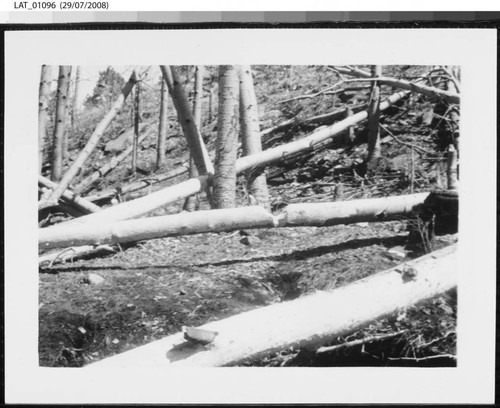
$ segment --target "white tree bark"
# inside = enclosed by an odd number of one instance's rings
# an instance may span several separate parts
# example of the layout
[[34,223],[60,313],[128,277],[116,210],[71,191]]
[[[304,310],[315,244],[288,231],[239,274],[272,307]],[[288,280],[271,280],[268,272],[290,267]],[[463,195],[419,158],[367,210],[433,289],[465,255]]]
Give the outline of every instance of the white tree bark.
[[[101,210],[101,208],[89,201],[66,189],[61,196],[62,200],[63,198],[67,204],[76,208],[80,210],[85,213],[93,213],[97,212]],[[44,177],[40,175],[38,177],[38,183],[43,186],[49,188],[53,190],[57,187],[57,184]]]
[[417,273],[412,281],[404,278],[404,270],[401,266],[389,269],[330,292],[321,292],[294,300],[273,305],[236,315],[223,320],[207,323],[199,328],[219,332],[213,342],[207,346],[197,346],[185,340],[181,332],[143,346],[89,365],[85,368],[178,367],[213,367],[237,365],[246,360],[260,358],[290,347],[298,347],[317,348],[333,338],[348,334],[375,321],[419,302],[439,295],[457,286],[457,261],[455,244],[407,263],[407,267],[413,268]]
[[48,98],[50,91],[50,84],[52,77],[52,66],[42,65],[41,76],[39,88],[39,108],[38,131],[38,137],[39,165],[38,172],[41,173],[43,162],[44,151],[47,146],[47,131],[48,109]]
[[[239,229],[306,226],[325,226],[363,222],[387,221],[407,218],[415,206],[423,203],[428,194],[422,193],[411,195],[328,203],[309,203],[289,205],[285,208],[283,213],[275,217],[259,205],[221,210],[202,211],[118,222],[113,223],[103,216],[100,224],[90,223],[81,225],[70,222],[53,227],[39,230],[39,247],[44,249],[91,244],[113,244],[165,237],[208,232],[234,231]],[[95,217],[105,212],[101,211]]]
[[162,65],[160,66],[163,76],[168,88],[178,115],[179,121],[181,125],[189,147],[190,151],[199,173],[203,175],[208,173],[213,175],[214,171],[209,155],[198,128],[196,127],[193,114],[188,104],[186,95],[182,87],[177,73],[174,67]]

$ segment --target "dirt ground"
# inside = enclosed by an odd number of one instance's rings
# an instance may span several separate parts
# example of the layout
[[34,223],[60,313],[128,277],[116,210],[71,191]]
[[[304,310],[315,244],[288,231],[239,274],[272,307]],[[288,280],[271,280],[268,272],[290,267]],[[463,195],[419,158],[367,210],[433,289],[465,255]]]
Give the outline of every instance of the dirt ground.
[[[205,234],[145,241],[106,257],[83,260],[43,269],[40,274],[39,313],[39,362],[41,366],[60,367],[81,366],[136,347],[180,331],[182,325],[195,326],[274,303],[293,299],[318,290],[331,290],[401,263],[387,252],[389,248],[406,245],[407,235],[404,222],[361,224],[320,228],[310,227],[239,231],[231,233]],[[456,293],[449,293],[408,310],[405,314],[375,322],[370,326],[345,338],[332,339],[329,345],[365,337],[407,330],[403,335],[370,346],[348,350],[351,355],[317,356],[305,350],[290,349],[257,361],[249,361],[243,365],[264,366],[305,365],[309,366],[328,365],[453,365],[456,339]],[[437,240],[437,246],[443,246],[455,241],[450,235]],[[102,277],[104,281],[96,283],[94,274]],[[440,359],[428,359],[433,355],[445,355]]]

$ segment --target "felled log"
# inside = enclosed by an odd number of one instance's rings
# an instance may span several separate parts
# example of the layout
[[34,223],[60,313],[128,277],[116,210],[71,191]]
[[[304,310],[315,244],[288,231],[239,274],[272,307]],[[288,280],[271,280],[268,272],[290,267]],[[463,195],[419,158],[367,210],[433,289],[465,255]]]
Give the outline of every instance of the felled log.
[[72,261],[83,258],[83,257],[100,255],[101,254],[111,254],[116,252],[114,248],[113,248],[108,245],[100,245],[96,246],[92,245],[87,245],[85,246],[71,247],[56,251],[49,254],[45,254],[39,257],[39,267],[51,266],[56,263],[64,262],[68,261]]
[[384,221],[408,218],[413,208],[425,201],[427,193],[412,195],[328,203],[315,203],[293,204],[285,208],[283,213],[276,217],[261,207],[255,206],[185,213],[135,220],[129,220],[112,223],[103,219],[100,224],[92,223],[83,224],[67,223],[56,227],[39,229],[39,247],[44,249],[91,244],[113,244],[165,237],[210,232],[232,231],[241,229],[304,226],[324,226],[372,221]]
[[113,223],[77,225],[48,229],[40,229],[39,234],[40,249],[44,249],[91,244],[111,244],[132,242],[169,236],[186,235],[207,232],[233,231],[241,229],[274,227],[274,216],[259,206],[191,212],[185,212],[178,214],[135,220],[130,220]]
[[350,224],[360,222],[376,222],[398,220],[404,219],[409,217],[415,207],[423,203],[429,193],[418,193],[418,194],[377,198],[321,203],[291,204],[287,206],[281,216],[280,224],[283,224],[289,227],[300,226],[329,226],[343,224]]
[[153,184],[157,184],[170,179],[187,173],[189,170],[188,164],[183,164],[183,165],[175,169],[164,174],[157,175],[149,177],[145,179],[138,180],[132,183],[125,186],[120,186],[116,188],[100,192],[90,196],[84,197],[89,201],[98,201],[103,200],[114,197],[118,195],[123,195],[129,193],[134,192],[152,185]]
[[[338,122],[332,125],[317,131],[306,137],[280,146],[265,150],[261,153],[239,158],[236,164],[236,170],[238,174],[255,167],[264,166],[302,151],[313,150],[318,145],[326,141],[338,138],[340,142],[345,138],[343,132],[351,126],[356,124],[367,118],[368,114],[366,111],[361,111]],[[380,104],[380,111],[383,111],[407,95],[406,91],[393,94]]]
[[218,332],[213,341],[204,347],[185,340],[181,332],[140,347],[89,365],[85,368],[176,367],[203,367],[234,366],[250,359],[257,359],[290,347],[306,347],[310,349],[316,348],[335,337],[346,335],[377,320],[394,313],[402,308],[408,307],[448,291],[457,286],[457,275],[456,244],[408,262],[406,267],[415,271],[414,280],[405,279],[401,267],[392,268],[329,292],[322,292],[247,312],[201,326],[201,329]]
[[[86,214],[98,212],[102,209],[86,199],[81,197],[74,193],[69,190],[65,190],[62,194],[61,197],[67,204],[76,208]],[[53,190],[57,187],[57,184],[48,179],[41,175],[38,175],[38,183],[43,186],[49,188]]]

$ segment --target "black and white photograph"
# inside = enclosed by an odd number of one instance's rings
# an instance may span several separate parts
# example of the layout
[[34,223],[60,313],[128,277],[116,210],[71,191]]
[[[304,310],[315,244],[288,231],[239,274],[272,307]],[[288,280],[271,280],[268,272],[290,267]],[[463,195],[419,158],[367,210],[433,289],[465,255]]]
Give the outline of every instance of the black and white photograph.
[[[282,378],[275,387],[292,391],[279,402],[293,402],[303,375],[316,382],[305,394],[339,379],[351,385],[336,395],[345,402],[371,402],[384,395],[394,402],[436,401],[439,381],[454,378],[441,389],[447,393],[469,374],[475,330],[491,312],[474,305],[478,295],[491,300],[494,265],[479,266],[479,232],[469,227],[481,221],[480,195],[492,193],[473,177],[483,172],[491,176],[490,160],[477,161],[485,149],[492,153],[491,106],[470,93],[497,72],[475,60],[474,47],[460,40],[465,31],[441,32],[442,47],[428,42],[433,31],[379,30],[288,30],[200,30],[140,31],[46,32],[47,51],[28,59],[29,82],[19,86],[31,94],[28,119],[13,115],[6,136],[17,122],[21,136],[6,154],[30,179],[29,183],[13,179],[7,185],[29,211],[16,210],[18,235],[29,224],[29,239],[17,252],[36,283],[16,296],[35,297],[36,309],[28,323],[35,370],[51,369],[52,374],[115,379],[106,372],[126,377],[126,373],[165,372],[174,384],[193,373],[196,396],[181,394],[174,401],[208,402],[201,392],[220,377],[249,376],[251,384],[268,384],[270,378]],[[357,378],[364,383],[388,376],[398,382],[413,376],[433,389],[428,395],[387,391],[372,383],[366,395],[348,396]],[[272,389],[245,401],[267,401]],[[17,162],[24,146],[30,157],[24,165]],[[239,401],[234,391],[227,391],[228,401]],[[373,48],[388,39],[380,53]],[[11,65],[5,74],[15,76]],[[216,44],[213,54],[206,44]],[[471,44],[482,40],[471,35]]]
[[[39,126],[39,246],[40,250],[39,337],[40,366],[79,367],[109,359],[109,364],[127,364],[128,351],[167,336],[159,364],[215,366],[367,366],[456,367],[456,273],[451,256],[458,242],[460,106],[460,66],[306,66],[264,65],[88,67],[41,66]],[[344,316],[337,316],[340,299],[346,300]],[[143,365],[149,363],[137,352],[131,351]]]

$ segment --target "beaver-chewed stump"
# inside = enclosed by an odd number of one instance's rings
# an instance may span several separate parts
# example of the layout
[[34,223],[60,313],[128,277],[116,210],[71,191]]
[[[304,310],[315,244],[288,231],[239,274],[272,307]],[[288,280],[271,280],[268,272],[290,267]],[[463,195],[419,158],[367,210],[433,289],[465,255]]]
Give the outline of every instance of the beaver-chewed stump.
[[432,244],[433,237],[444,235],[458,233],[458,210],[459,206],[458,201],[459,197],[458,190],[448,190],[440,189],[438,190],[433,190],[425,200],[423,204],[417,209],[415,218],[408,224],[409,236],[409,244],[414,245],[423,244],[425,248],[427,245]]

